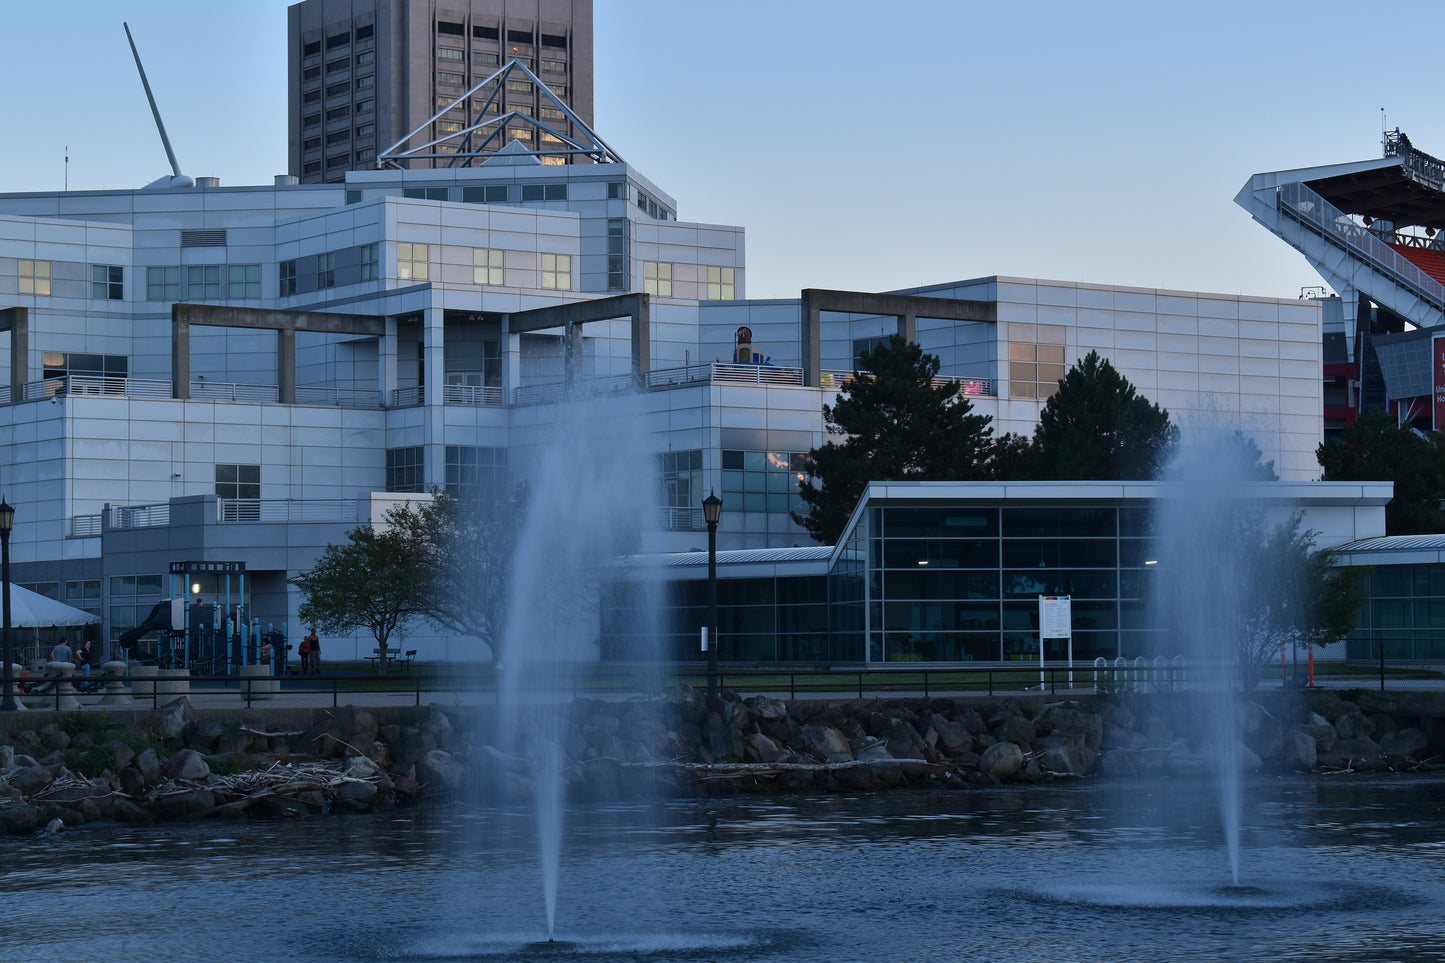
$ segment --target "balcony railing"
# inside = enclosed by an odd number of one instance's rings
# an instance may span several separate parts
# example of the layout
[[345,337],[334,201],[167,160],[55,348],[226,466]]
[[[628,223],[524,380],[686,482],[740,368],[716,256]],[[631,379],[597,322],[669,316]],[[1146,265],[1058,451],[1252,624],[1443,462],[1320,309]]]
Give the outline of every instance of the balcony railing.
[[68,537],[84,537],[99,536],[102,532],[102,514],[92,514],[72,516],[70,523]]
[[619,375],[574,382],[570,386],[565,383],[521,386],[514,391],[514,405],[527,406],[561,402],[565,400],[623,393],[636,389],[636,381],[631,374]]
[[665,530],[674,531],[706,531],[706,524],[701,508],[687,507],[661,507],[660,512],[660,527]]
[[500,386],[480,386],[446,385],[443,388],[443,403],[450,405],[479,406],[495,407],[503,405],[503,392]]
[[279,389],[272,385],[257,385],[195,381],[190,384],[191,399],[200,400],[253,403],[276,403],[279,399]]
[[362,519],[356,498],[336,498],[332,499],[217,499],[217,522],[263,522],[276,523],[299,522],[330,522],[357,523]]
[[109,527],[114,530],[123,529],[131,529],[168,526],[170,521],[170,503],[138,506],[110,506],[111,515]]
[[377,390],[355,389],[351,388],[299,386],[295,389],[296,403],[309,405],[351,408],[381,408],[381,392]]

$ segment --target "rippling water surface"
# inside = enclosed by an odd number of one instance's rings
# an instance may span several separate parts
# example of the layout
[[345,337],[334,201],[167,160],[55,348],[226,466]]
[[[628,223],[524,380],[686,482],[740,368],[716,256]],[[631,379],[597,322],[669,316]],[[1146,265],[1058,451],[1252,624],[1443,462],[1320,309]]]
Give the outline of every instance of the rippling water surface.
[[1191,806],[1146,784],[850,796],[744,798],[582,811],[569,815],[554,945],[546,942],[532,818],[526,813],[456,807],[237,826],[210,823],[152,829],[90,825],[53,838],[4,839],[0,901],[0,959],[48,961],[463,960],[956,960],[1277,960],[1388,961],[1444,959],[1445,780],[1414,777],[1315,777],[1260,781],[1249,789],[1241,882],[1234,886],[1207,791]]

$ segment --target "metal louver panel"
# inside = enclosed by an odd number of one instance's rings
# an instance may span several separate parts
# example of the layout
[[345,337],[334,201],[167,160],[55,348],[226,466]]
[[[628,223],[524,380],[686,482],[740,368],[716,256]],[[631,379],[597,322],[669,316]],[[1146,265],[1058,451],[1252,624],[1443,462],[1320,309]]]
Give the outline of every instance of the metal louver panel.
[[227,244],[226,229],[191,230],[183,229],[181,233],[181,248],[208,247],[225,247]]

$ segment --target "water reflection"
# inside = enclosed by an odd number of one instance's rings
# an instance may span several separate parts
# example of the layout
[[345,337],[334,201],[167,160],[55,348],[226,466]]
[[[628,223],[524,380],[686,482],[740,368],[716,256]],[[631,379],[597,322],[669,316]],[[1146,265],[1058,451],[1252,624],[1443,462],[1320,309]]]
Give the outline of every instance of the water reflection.
[[565,869],[569,882],[558,909],[557,936],[576,946],[525,950],[545,934],[529,813],[456,807],[236,826],[204,824],[147,829],[93,825],[52,838],[7,839],[0,938],[7,960],[147,960],[181,951],[194,960],[666,959],[830,961],[918,958],[1055,959],[1400,960],[1445,958],[1445,940],[1434,934],[1445,903],[1435,872],[1445,837],[1441,779],[1312,777],[1263,780],[1250,787],[1243,886],[1231,887],[1217,822],[1193,806],[1168,807],[1147,783],[1116,794],[1097,785],[859,796],[734,798],[572,813]]

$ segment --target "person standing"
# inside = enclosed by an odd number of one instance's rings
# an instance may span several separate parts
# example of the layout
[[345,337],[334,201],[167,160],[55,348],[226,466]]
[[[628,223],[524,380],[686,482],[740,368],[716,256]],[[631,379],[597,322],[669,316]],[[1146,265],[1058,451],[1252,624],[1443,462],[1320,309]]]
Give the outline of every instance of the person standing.
[[314,674],[321,674],[319,638],[314,627],[312,627],[307,638],[309,643],[311,667]]
[[310,642],[311,636],[304,636],[299,645],[300,669],[301,674],[308,674],[310,671],[311,659],[311,646]]
[[78,666],[82,677],[88,677],[91,672],[94,657],[91,647],[91,640],[86,639],[77,646],[74,655],[74,660]]
[[67,643],[65,636],[62,633],[56,645],[51,649],[49,662],[69,662],[73,661],[73,653],[71,648]]

